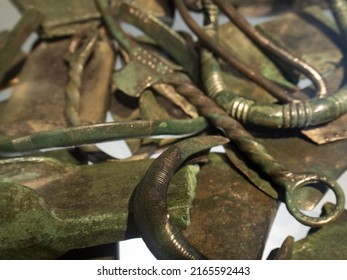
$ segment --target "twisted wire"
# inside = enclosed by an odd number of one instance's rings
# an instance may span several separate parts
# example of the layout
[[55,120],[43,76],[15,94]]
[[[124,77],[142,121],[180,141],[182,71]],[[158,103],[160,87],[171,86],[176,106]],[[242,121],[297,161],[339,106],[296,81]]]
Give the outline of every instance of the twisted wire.
[[[69,66],[69,71],[68,73],[69,79],[68,83],[66,87],[66,94],[65,113],[69,126],[77,126],[81,124],[79,115],[81,90],[82,80],[85,65],[88,59],[92,53],[96,44],[97,38],[97,34],[95,29],[87,34],[79,34],[74,38],[72,40],[70,44],[70,49],[68,54],[65,58]],[[79,48],[79,44],[84,38],[84,41]]]
[[235,143],[239,150],[246,155],[248,159],[256,165],[260,170],[263,173],[279,180],[285,179],[291,173],[281,164],[268,153],[263,145],[262,145],[246,130],[243,127],[239,122],[231,117],[211,99],[205,95],[197,87],[192,84],[184,83],[186,84],[176,85],[176,90],[195,106],[196,106],[201,115],[205,117],[215,126],[223,130],[224,134]]
[[[257,141],[250,133],[243,128],[239,122],[232,118],[219,108],[217,104],[206,96],[198,89],[194,86],[190,84],[183,84],[176,89],[192,103],[200,112],[204,116],[215,126],[223,129],[224,133],[237,147],[246,157],[250,161],[258,168],[261,173],[268,176],[274,185],[283,189],[285,194],[286,206],[289,212],[300,222],[306,225],[313,227],[321,226],[329,223],[335,220],[343,213],[345,202],[345,196],[343,190],[336,181],[329,178],[323,174],[311,172],[301,173],[294,173],[288,170],[268,153],[263,145]],[[294,191],[312,183],[322,183],[334,192],[336,199],[336,203],[335,208],[324,216],[320,217],[315,217],[309,216],[301,212],[296,202]]]

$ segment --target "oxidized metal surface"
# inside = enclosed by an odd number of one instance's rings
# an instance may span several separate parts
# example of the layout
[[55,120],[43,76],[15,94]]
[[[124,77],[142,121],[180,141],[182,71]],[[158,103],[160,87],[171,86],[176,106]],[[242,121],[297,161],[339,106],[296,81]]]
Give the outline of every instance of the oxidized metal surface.
[[[286,162],[286,166],[291,170],[302,171],[289,162],[287,166],[288,158],[296,158],[295,163],[309,153],[311,155],[303,158],[315,157],[314,155],[321,156],[318,151],[317,147],[313,144],[308,142],[303,139],[302,140],[298,139],[294,145],[287,145],[289,135],[279,133],[281,134],[272,140],[279,142],[283,142],[283,146],[277,146],[272,143],[268,145],[264,142],[262,142],[271,155],[280,162]],[[312,208],[319,200],[321,196],[320,192],[311,188],[305,188],[297,193],[305,199],[299,199],[301,208],[308,210]],[[237,162],[235,156],[233,162],[233,163],[247,175],[253,183],[270,195],[274,197],[274,192],[269,183],[263,180],[250,171],[251,169],[244,165],[240,166],[240,161]],[[316,168],[313,166],[305,165],[303,169],[318,172],[321,170],[327,170],[327,174],[331,175],[328,170],[332,170],[336,171],[338,164],[334,165],[339,157],[335,151],[330,155],[328,151],[329,156],[324,158],[328,160],[328,162],[322,169]],[[228,76],[223,75],[227,88],[230,88],[230,91],[235,92],[235,83],[228,83]],[[333,178],[337,178],[346,168],[345,164],[342,165],[339,173],[338,170]],[[330,88],[334,87],[335,90],[339,85],[341,80],[339,81],[334,80],[332,86],[330,82]],[[250,96],[254,99],[263,101],[266,100],[260,93],[259,96]],[[220,31],[220,38],[229,38],[223,32],[222,28]],[[249,94],[245,87],[241,87],[240,90],[244,94]],[[296,151],[302,146],[310,146],[310,149],[306,149],[306,147],[299,152]],[[248,109],[243,109],[241,105],[239,105],[241,114]],[[311,163],[316,164],[316,159],[313,159]],[[267,92],[263,92],[264,96],[268,96]],[[301,136],[296,133],[297,138]],[[293,134],[293,139],[295,138],[295,134]],[[282,154],[278,155],[280,150]],[[253,178],[259,178],[255,181]],[[228,25],[224,25],[225,29]],[[331,153],[334,150],[330,150]],[[332,155],[335,155],[332,159]],[[246,174],[250,172],[252,174]]]
[[[0,104],[0,157],[29,156],[0,162],[0,206],[12,211],[0,211],[0,233],[7,242],[0,242],[3,258],[56,258],[71,249],[103,246],[140,235],[157,258],[183,259],[257,259],[262,257],[264,245],[276,211],[278,200],[284,201],[289,211],[298,221],[310,226],[325,226],[294,246],[301,258],[314,258],[301,248],[313,246],[317,251],[342,219],[332,222],[344,210],[344,193],[334,180],[347,168],[347,162],[340,155],[346,152],[344,117],[336,119],[347,111],[347,85],[345,85],[341,34],[344,30],[345,14],[332,8],[340,30],[317,6],[306,9],[298,14],[290,13],[262,25],[258,28],[280,46],[280,52],[271,47],[265,52],[254,46],[255,39],[231,15],[221,1],[193,1],[174,0],[175,6],[200,42],[171,28],[173,20],[173,1],[152,1],[134,0],[126,3],[104,0],[74,1],[12,0],[25,13],[9,36],[2,35],[5,47],[0,47],[0,76],[4,75],[3,87],[11,86],[13,63],[21,66],[15,56],[27,36],[36,31],[40,36],[24,65],[11,99]],[[191,158],[192,154],[216,144],[226,143],[227,139],[215,136],[191,137],[200,133],[210,135],[223,134],[234,143],[225,147],[226,155],[209,154],[210,162],[203,166],[198,178],[199,187],[191,214],[192,221],[190,225],[188,210],[194,196],[192,189],[196,183],[197,165],[185,167],[170,182],[178,186],[177,192],[168,196],[170,215],[175,208],[181,218],[171,220],[168,214],[166,187],[174,171],[189,157],[190,162],[199,162],[206,159],[206,154]],[[132,152],[128,162],[107,162],[108,155],[87,145],[117,139],[126,139]],[[315,1],[227,1],[256,14],[281,6],[296,11]],[[307,216],[301,210],[311,210],[321,198],[326,189],[324,185],[333,189],[337,202],[319,218]],[[290,236],[269,259],[290,259],[292,252],[293,240]],[[46,155],[62,159],[35,159],[30,156],[40,150],[72,146],[79,149],[50,152]],[[302,72],[312,80],[319,97],[313,98],[313,87],[302,91],[295,84],[300,77]],[[138,39],[124,31],[123,21],[130,22],[146,34]],[[186,2],[193,9],[204,13],[203,26],[187,16]],[[216,3],[240,29],[226,23],[218,30],[218,9]],[[153,161],[138,161],[165,147],[169,148]],[[172,134],[189,139],[153,139],[149,137]],[[309,62],[307,70],[298,67],[295,54]],[[107,124],[103,122],[108,108],[117,122]],[[318,146],[304,136],[313,133],[316,141],[328,144]],[[121,57],[122,68],[114,69],[115,56]],[[286,47],[295,55],[276,56]],[[336,256],[327,252],[325,258],[345,258],[343,253]],[[325,75],[324,80],[312,72],[313,67]],[[44,16],[31,21],[31,12]],[[7,140],[2,136],[25,136]],[[331,96],[322,96],[326,87]],[[186,228],[184,238],[181,228]]]
[[[67,123],[64,112],[65,96],[66,85],[68,80],[68,68],[63,59],[64,55],[67,51],[68,44],[70,40],[61,40],[53,42],[41,42],[30,55],[20,76],[21,83],[16,88],[7,104],[6,108],[0,123],[0,132],[7,136],[18,136],[51,129],[66,127]],[[113,54],[109,45],[104,40],[97,43],[93,58],[86,67],[82,81],[83,85],[81,96],[80,113],[80,118],[81,124],[101,123],[105,118],[108,99],[108,89],[109,85],[108,78],[110,76],[113,65]]]
[[325,125],[320,126],[316,128],[305,130],[304,129],[303,134],[307,136],[318,144],[325,144],[331,142],[347,139],[347,129],[346,125],[347,121],[347,116],[345,115],[344,115],[333,121]]
[[[218,33],[218,38],[222,44],[228,48],[232,53],[251,68],[255,68],[267,78],[277,82],[277,83],[292,89],[292,91],[297,90],[295,86],[287,81],[272,61],[267,58],[264,53],[260,51],[258,47],[253,44],[234,24],[226,23],[221,26]],[[222,65],[223,74],[223,78],[227,87],[231,89],[233,93],[254,100],[260,100],[271,103],[277,100],[265,90],[259,86],[255,84],[236,73],[227,65]],[[233,37],[233,40],[228,39]],[[237,41],[237,44],[233,43]],[[241,48],[243,51],[239,51]]]
[[165,23],[169,25],[172,25],[173,21],[174,13],[173,5],[170,1],[160,0],[153,1],[143,0],[130,0],[130,4],[143,10],[153,15],[161,20]]
[[[9,56],[9,58],[7,58],[10,62],[6,65],[2,65],[2,67],[7,68],[5,69],[11,70],[25,59],[25,55],[24,53],[20,51],[14,55],[13,53],[6,53],[6,56]],[[9,31],[1,31],[0,34],[0,50],[3,51],[3,48],[6,43],[7,41],[8,43],[8,37],[12,35],[11,34]],[[6,78],[5,72],[0,75],[4,75],[4,78]],[[5,81],[1,81],[2,79],[0,78],[0,84],[1,84]],[[2,72],[3,70],[2,68],[0,71]]]
[[191,211],[191,223],[187,230],[184,231],[186,237],[203,253],[209,258],[214,259],[257,259],[261,258],[264,246],[277,209],[277,203],[250,184],[246,179],[232,168],[228,160],[224,155],[210,153],[209,158],[210,162],[202,167],[197,177],[197,183],[196,196]]
[[[191,48],[185,41],[175,30],[164,25],[155,17],[147,12],[141,7],[137,8],[133,6],[122,3],[120,8],[123,19],[137,27],[140,28],[160,46],[164,48],[175,60],[177,62],[184,67],[184,68],[193,79],[197,80],[199,72],[197,65],[197,53],[194,48]],[[160,37],[156,35],[160,33]]]
[[19,21],[11,32],[5,37],[1,38],[6,40],[0,44],[0,59],[1,63],[0,68],[0,83],[2,83],[7,71],[11,69],[21,51],[21,47],[22,45],[32,32],[33,32],[39,27],[41,23],[43,18],[41,14],[34,9],[29,9],[23,16]]
[[171,146],[155,159],[153,163],[148,169],[146,173],[136,188],[133,199],[133,209],[135,222],[142,237],[148,248],[157,259],[172,259],[189,260],[206,259],[206,256],[191,244],[180,231],[175,224],[168,212],[167,197],[168,186],[172,176],[188,159],[197,154],[216,146],[228,143],[229,139],[219,136],[203,136],[183,140],[178,143]]
[[[333,20],[325,15],[322,10],[316,7],[310,7],[300,13],[287,13],[272,21],[264,23],[258,26],[259,30],[276,43],[298,55],[321,72],[322,73],[328,73],[334,71],[340,64],[343,57],[342,51],[339,47],[341,46],[341,38],[337,35],[338,31],[336,25]],[[288,27],[294,25],[297,27],[288,29]],[[310,40],[306,40],[309,36]]]
[[272,0],[250,1],[234,0],[228,0],[237,3],[237,7],[239,12],[248,16],[257,16],[270,15],[274,12],[278,12],[290,10],[294,9],[296,11],[300,11],[312,5],[317,5],[322,8],[327,8],[327,3],[323,0],[284,0],[280,1]]
[[42,35],[45,37],[56,37],[70,35],[83,29],[90,28],[96,28],[100,23],[100,14],[97,9],[94,1],[86,0],[80,0],[76,1],[66,0],[59,1],[59,5],[56,5],[55,0],[11,0],[21,11],[25,12],[33,7],[43,15],[44,15],[45,19],[42,25],[43,29]]
[[271,250],[269,257],[266,259],[275,260],[287,260],[291,259],[293,251],[294,239],[292,236],[288,236],[283,242],[280,248],[274,249],[272,252]]
[[[285,162],[287,167],[296,172],[308,171],[319,172],[323,170],[326,175],[336,179],[347,169],[347,163],[341,155],[347,152],[347,140],[334,143],[330,143],[322,146],[319,146],[301,137],[296,136],[292,137],[288,137],[282,138],[258,138],[268,151],[272,155],[281,162]],[[302,208],[308,210],[312,209],[316,203],[320,200],[321,195],[327,190],[323,187],[320,192],[317,188],[312,188],[306,187],[296,194],[302,197],[299,200]]]
[[[292,259],[321,260],[346,260],[347,258],[347,211],[345,210],[342,216],[336,221],[332,224],[326,227],[321,228],[316,231],[309,233],[307,237],[294,243],[293,250]],[[325,208],[329,208],[332,206],[330,205]]]
[[[64,163],[48,158],[24,158],[15,160],[0,161],[0,209],[0,221],[2,225],[0,231],[0,255],[2,259],[46,259],[56,258],[71,249],[88,247],[118,241],[127,238],[128,230],[135,226],[129,224],[129,202],[133,191],[145,172],[153,160],[147,160],[127,162],[110,162],[90,166],[86,165],[81,166]],[[169,189],[169,206],[170,212],[176,224],[181,228],[186,227],[189,222],[189,208],[194,195],[194,190],[196,183],[195,177],[198,170],[198,166],[188,166],[179,171],[172,179]]]
[[[316,96],[321,97],[326,96],[327,92],[326,86],[322,75],[318,72],[316,68],[295,54],[281,47],[274,43],[261,33],[257,29],[257,28],[250,24],[246,19],[242,17],[232,5],[228,5],[225,1],[214,0],[215,4],[222,10],[229,19],[232,22],[249,38],[266,53],[270,53],[275,59],[281,62],[286,64],[305,76],[312,82],[315,88],[316,92]],[[274,95],[282,101],[289,101],[288,96],[284,99],[278,95]]]
[[[339,133],[343,133],[340,129],[345,125],[340,122],[346,117],[342,117],[319,128],[315,128],[304,130],[300,132],[280,133],[273,132],[271,138],[260,132],[257,138],[262,143],[272,155],[281,162],[286,162],[286,164],[291,170],[300,171],[307,170],[317,172],[320,170],[325,170],[326,174],[336,179],[346,170],[347,164],[339,153],[346,151],[347,147],[346,139],[340,143],[326,143],[331,141],[324,140],[325,146],[318,146],[301,135],[301,133],[306,134],[312,132],[316,132],[325,129],[330,134],[334,133],[336,138],[336,133],[331,127],[336,122],[339,128]],[[306,188],[297,193],[303,196],[300,203],[302,209],[310,210],[319,200],[321,196],[320,192],[313,188]],[[336,90],[342,82],[344,72],[341,68],[327,78],[327,86],[330,92]],[[270,186],[267,181],[252,173],[252,167],[246,165],[243,173],[253,181],[255,185],[262,186],[269,191]],[[318,138],[316,133],[314,138]],[[326,192],[323,188],[321,191]]]

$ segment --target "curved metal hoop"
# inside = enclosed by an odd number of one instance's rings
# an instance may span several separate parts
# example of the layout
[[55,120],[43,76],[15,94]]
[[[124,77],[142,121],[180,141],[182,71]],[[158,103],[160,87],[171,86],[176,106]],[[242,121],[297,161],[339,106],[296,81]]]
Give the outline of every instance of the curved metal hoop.
[[[341,215],[344,210],[345,204],[345,198],[344,193],[339,184],[334,180],[326,176],[321,174],[311,173],[302,173],[291,176],[292,180],[290,182],[286,187],[286,205],[288,210],[292,215],[296,219],[303,224],[313,227],[319,227],[329,223],[337,219]],[[317,183],[321,183],[325,186],[333,191],[335,195],[336,199],[336,203],[334,208],[328,213],[324,216],[318,217],[313,217],[303,213],[298,207],[296,202],[294,193],[300,189]]]

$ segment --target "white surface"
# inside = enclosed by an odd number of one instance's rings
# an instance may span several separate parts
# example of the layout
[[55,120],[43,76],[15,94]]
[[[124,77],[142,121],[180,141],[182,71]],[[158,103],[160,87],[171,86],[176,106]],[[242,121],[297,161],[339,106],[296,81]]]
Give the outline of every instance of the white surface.
[[[266,258],[271,250],[280,246],[285,238],[289,235],[291,235],[297,240],[301,239],[307,234],[308,228],[302,225],[292,218],[286,209],[284,205],[281,205],[277,214],[266,245],[264,253],[264,258]],[[149,260],[154,258],[140,239],[134,239],[120,242],[120,258],[123,260]],[[11,29],[19,18],[19,14],[8,0],[0,0],[0,29]],[[100,144],[99,147],[116,157],[122,158],[130,156],[130,152],[123,141],[117,141],[113,142]],[[187,27],[181,21],[178,16],[176,19],[174,28],[188,31]],[[329,191],[322,202],[315,208],[319,210],[325,201],[334,201],[333,194]],[[347,194],[347,173],[346,173],[338,180]],[[27,42],[24,49],[28,50],[35,37],[33,35]],[[9,94],[8,92],[0,95],[0,101],[5,98],[8,98]],[[197,15],[198,22],[202,22],[202,15]],[[224,17],[221,21],[225,21]],[[107,121],[111,121],[110,117]]]

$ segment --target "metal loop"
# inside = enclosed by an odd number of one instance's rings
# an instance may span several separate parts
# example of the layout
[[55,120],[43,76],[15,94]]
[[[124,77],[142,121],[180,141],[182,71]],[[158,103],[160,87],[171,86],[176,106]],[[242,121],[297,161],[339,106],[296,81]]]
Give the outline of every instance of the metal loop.
[[[290,183],[286,187],[286,205],[288,210],[292,215],[296,219],[303,224],[312,227],[319,227],[327,224],[337,219],[341,215],[344,210],[345,202],[345,196],[343,191],[339,184],[334,180],[324,175],[316,173],[303,173],[299,174],[292,174]],[[297,190],[308,186],[317,183],[323,183],[326,187],[330,189],[334,192],[336,199],[336,203],[334,209],[325,215],[320,217],[314,217],[304,214],[298,206],[295,198],[294,194]]]

